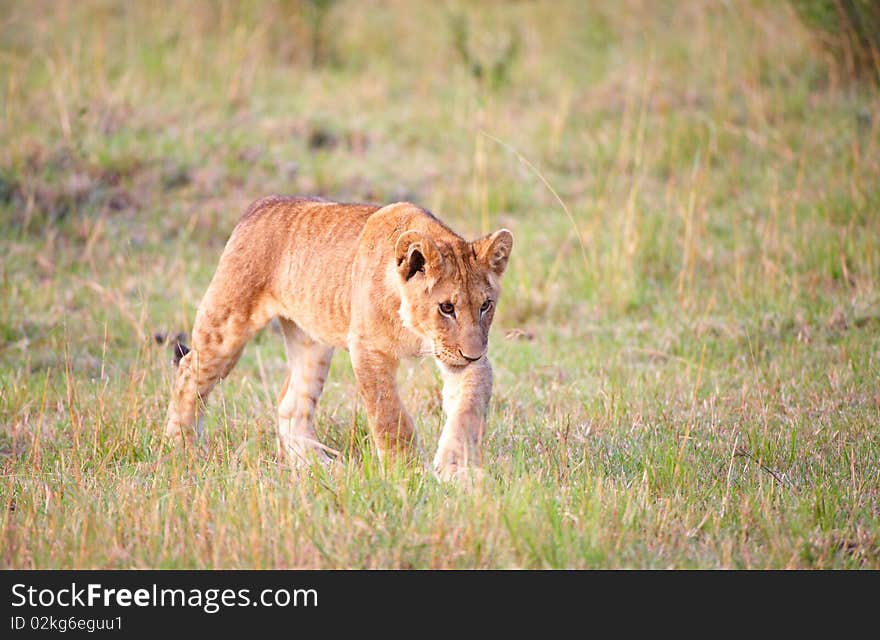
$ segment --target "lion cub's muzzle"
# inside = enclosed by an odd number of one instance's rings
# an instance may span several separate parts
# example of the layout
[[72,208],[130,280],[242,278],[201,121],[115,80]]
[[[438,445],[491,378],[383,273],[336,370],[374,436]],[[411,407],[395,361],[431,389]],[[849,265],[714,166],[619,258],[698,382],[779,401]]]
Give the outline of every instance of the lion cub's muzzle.
[[477,357],[472,357],[463,353],[461,349],[459,349],[459,355],[470,363],[475,362],[482,358],[485,354],[485,348]]
[[454,351],[447,349],[440,351],[435,351],[434,355],[437,360],[447,366],[455,368],[464,368],[485,358],[487,349],[483,349],[478,356],[475,357],[466,355],[460,348]]

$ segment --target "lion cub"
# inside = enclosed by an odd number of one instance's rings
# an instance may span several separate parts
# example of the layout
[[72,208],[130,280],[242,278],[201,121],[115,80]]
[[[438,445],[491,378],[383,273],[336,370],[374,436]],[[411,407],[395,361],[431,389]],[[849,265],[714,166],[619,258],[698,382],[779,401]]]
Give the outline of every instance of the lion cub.
[[443,406],[447,418],[433,463],[438,474],[447,478],[481,463],[480,449],[493,378],[487,354],[488,334],[500,293],[500,281],[512,248],[512,234],[505,229],[468,243],[427,211],[407,202],[382,207],[330,202],[314,199],[271,196],[252,204],[233,231],[197,313],[192,334],[192,348],[179,362],[164,435],[177,440],[191,440],[201,428],[205,400],[214,385],[234,367],[246,343],[273,318],[279,318],[290,367],[278,399],[278,436],[281,447],[295,464],[330,460],[315,434],[314,415],[335,347],[349,350],[359,392],[365,405],[372,438],[381,457],[412,452],[418,445],[413,423],[399,397],[395,377],[401,358],[433,355],[444,377]]

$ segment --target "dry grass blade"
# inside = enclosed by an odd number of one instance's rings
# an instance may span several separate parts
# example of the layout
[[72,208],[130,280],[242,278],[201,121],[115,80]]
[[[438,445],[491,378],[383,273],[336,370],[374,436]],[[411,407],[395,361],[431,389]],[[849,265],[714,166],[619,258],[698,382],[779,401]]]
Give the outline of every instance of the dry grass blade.
[[135,317],[128,307],[126,303],[117,292],[107,288],[92,280],[74,276],[76,281],[99,294],[105,302],[114,306],[135,332],[139,341],[143,342],[148,340],[148,335],[144,330],[142,325]]
[[794,491],[797,491],[797,487],[781,474],[775,471],[763,463],[744,448],[740,446],[735,448],[735,457],[744,457],[754,462],[764,471],[773,477],[780,485],[788,488]]
[[589,262],[587,257],[586,246],[580,230],[577,223],[568,207],[546,178],[542,172],[538,170],[535,166],[516,149],[502,140],[480,129],[480,134],[486,137],[500,145],[516,156],[516,158],[528,168],[533,174],[537,176],[557,201],[567,217],[571,225],[571,228],[577,239],[580,247],[584,268],[589,270]]

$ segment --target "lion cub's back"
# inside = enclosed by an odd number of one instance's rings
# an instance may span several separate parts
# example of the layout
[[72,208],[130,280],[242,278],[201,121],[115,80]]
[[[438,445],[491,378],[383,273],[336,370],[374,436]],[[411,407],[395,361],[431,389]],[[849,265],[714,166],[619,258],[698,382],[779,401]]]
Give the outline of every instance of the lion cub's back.
[[236,232],[254,227],[256,232],[262,236],[269,232],[278,238],[302,243],[306,246],[319,248],[324,245],[354,242],[370,215],[380,208],[376,205],[339,203],[313,198],[271,195],[252,203],[240,220],[236,228]]
[[340,346],[348,326],[351,279],[351,267],[360,234],[368,218],[381,207],[373,205],[335,203],[317,199],[276,196],[270,196],[253,203],[242,217],[231,238],[227,251],[234,253],[240,269],[252,270],[264,267],[265,289],[276,301],[284,313],[314,337]]

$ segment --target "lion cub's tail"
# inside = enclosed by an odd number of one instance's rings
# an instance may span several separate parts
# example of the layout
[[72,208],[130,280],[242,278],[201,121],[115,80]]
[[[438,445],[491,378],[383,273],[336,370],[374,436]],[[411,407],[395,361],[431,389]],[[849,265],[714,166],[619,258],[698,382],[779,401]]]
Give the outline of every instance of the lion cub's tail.
[[175,368],[179,366],[180,361],[186,354],[190,352],[190,348],[183,343],[182,338],[175,341],[173,349],[173,360]]
[[154,334],[154,338],[157,344],[162,345],[166,343],[172,345],[173,355],[173,362],[176,369],[179,365],[180,361],[186,354],[190,352],[190,348],[184,342],[186,338],[185,333],[178,333],[174,338],[163,332]]

